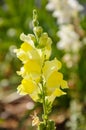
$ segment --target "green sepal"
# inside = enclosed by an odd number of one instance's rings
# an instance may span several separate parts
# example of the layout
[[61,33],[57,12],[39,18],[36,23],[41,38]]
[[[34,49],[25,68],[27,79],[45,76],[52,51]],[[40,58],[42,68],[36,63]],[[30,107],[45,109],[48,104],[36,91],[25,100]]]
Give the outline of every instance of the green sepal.
[[46,130],[56,130],[55,124],[54,121],[50,120],[47,122],[47,126]]
[[37,130],[56,130],[55,124],[54,121],[50,120],[46,123],[48,124],[46,126],[44,122],[39,123],[41,124],[39,125]]
[[41,121],[40,125],[39,125],[37,130],[46,130],[46,127],[44,123],[42,122]]

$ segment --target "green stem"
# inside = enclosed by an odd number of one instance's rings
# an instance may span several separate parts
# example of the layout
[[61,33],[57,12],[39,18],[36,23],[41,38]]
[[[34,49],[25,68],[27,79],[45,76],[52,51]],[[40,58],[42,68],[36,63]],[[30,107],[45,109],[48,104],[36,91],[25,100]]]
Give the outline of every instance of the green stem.
[[33,24],[34,28],[36,26],[38,26],[39,22],[38,21],[38,17],[37,12],[34,8],[33,13]]
[[43,83],[43,76],[42,79],[42,94],[43,106],[43,115],[42,119],[43,117],[43,122],[45,126],[46,129],[47,127],[48,116],[47,112],[46,103],[46,98],[45,85]]
[[[45,95],[45,91],[43,94],[43,110],[44,114],[43,117],[43,121],[45,125],[46,127],[47,125],[48,116],[46,110],[46,106]],[[43,89],[43,91],[44,91],[44,90]]]

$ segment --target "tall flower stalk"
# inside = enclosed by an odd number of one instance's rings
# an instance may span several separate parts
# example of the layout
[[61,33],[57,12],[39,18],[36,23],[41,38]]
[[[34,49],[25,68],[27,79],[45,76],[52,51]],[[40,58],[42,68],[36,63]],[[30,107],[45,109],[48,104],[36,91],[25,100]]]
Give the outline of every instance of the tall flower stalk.
[[25,35],[23,32],[20,36],[20,38],[23,42],[20,48],[15,50],[15,52],[18,58],[22,61],[23,65],[20,70],[20,71],[16,72],[24,78],[22,79],[21,83],[18,87],[18,92],[23,95],[29,94],[29,95],[35,102],[39,102],[42,103],[43,107],[43,111],[42,120],[41,122],[38,117],[35,115],[32,122],[32,125],[37,125],[38,128],[36,129],[41,130],[55,130],[55,125],[54,121],[49,120],[49,114],[51,111],[52,105],[55,98],[66,94],[63,90],[63,89],[68,88],[67,82],[64,79],[63,81],[63,77],[62,73],[58,72],[61,67],[61,62],[55,58],[52,60],[50,60],[51,52],[52,51],[51,48],[52,41],[51,39],[46,32],[43,32],[43,28],[40,26],[39,25],[38,19],[37,12],[35,9],[33,12],[33,30],[34,34],[31,34]]

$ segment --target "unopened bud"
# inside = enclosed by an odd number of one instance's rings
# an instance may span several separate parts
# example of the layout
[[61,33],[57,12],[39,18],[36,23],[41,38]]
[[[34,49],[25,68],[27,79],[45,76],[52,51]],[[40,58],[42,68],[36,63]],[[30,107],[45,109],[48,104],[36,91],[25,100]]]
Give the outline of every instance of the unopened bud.
[[34,30],[34,34],[38,37],[42,34],[43,30],[42,27],[38,26],[36,27],[34,27],[33,32]]

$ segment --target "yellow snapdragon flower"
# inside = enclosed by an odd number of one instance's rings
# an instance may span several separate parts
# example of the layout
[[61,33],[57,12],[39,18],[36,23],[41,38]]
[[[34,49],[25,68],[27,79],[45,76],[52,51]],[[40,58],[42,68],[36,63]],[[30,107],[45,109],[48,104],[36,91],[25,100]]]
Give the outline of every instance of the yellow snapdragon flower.
[[[42,94],[43,89],[44,89],[45,96],[50,102],[50,98],[52,103],[56,97],[66,94],[62,89],[68,88],[67,83],[64,79],[63,81],[63,74],[59,72],[59,71],[61,67],[62,66],[60,61],[55,58],[54,59],[50,61],[49,59],[51,55],[51,47],[52,41],[50,37],[49,37],[47,33],[43,33],[41,27],[35,27],[34,31],[35,35],[30,34],[26,35],[22,33],[20,36],[20,38],[23,42],[20,48],[14,51],[16,52],[18,58],[22,61],[23,65],[19,71],[17,73],[22,76],[23,79],[21,83],[18,87],[18,92],[21,94],[29,94],[34,101],[39,101],[41,100],[39,96],[40,95]],[[37,36],[38,34],[38,38]]]
[[46,79],[47,79],[48,75],[52,73],[52,72],[56,70],[57,72],[61,67],[62,66],[60,61],[55,58],[53,59],[55,60],[48,61],[50,60],[45,61],[45,63],[43,69],[43,73]]
[[34,80],[29,77],[30,78],[27,78],[23,79],[21,83],[18,87],[17,89],[20,94],[23,95],[29,94],[31,98],[35,101],[39,100],[38,99],[38,94],[40,91],[39,87],[38,86]]
[[[67,83],[64,79],[63,81],[63,77],[62,73],[58,72],[61,67],[61,62],[55,58],[55,59],[50,61],[48,60],[43,63],[41,62],[41,58],[39,54],[37,53],[35,53],[39,56],[34,58],[34,56],[35,56],[33,52],[32,55],[31,53],[32,57],[33,58],[28,57],[26,62],[22,62],[24,63],[24,65],[18,73],[20,75],[24,78],[21,84],[20,86],[19,84],[18,91],[22,94],[29,94],[32,98],[32,99],[36,101],[37,99],[38,101],[38,95],[40,92],[39,85],[36,85],[40,83],[41,79],[41,75],[43,76],[46,88],[46,97],[49,97],[47,98],[52,99],[52,103],[56,96],[57,97],[65,94],[65,92],[64,92],[59,88],[63,88],[62,89],[69,87],[67,85]],[[22,44],[20,49],[22,49],[26,54],[27,56],[29,52],[30,54],[32,49],[33,51],[33,47],[31,45],[29,48],[28,43],[24,43]],[[37,52],[36,49],[35,51]],[[19,53],[18,51],[17,53]],[[34,86],[35,85],[37,86]]]
[[37,51],[35,47],[34,49],[29,43],[24,42],[21,46],[19,50],[18,48],[16,51],[17,53],[17,57],[24,63],[25,63],[29,60],[27,59],[31,59],[38,60],[40,63],[41,59],[40,61],[40,56]]
[[60,89],[62,88],[63,89],[68,88],[67,81],[63,80],[63,74],[57,71],[61,68],[61,62],[59,61],[55,58],[54,60],[50,61],[46,61],[44,66],[43,69],[43,73],[46,81],[46,85],[47,95],[49,100],[52,99],[52,101],[56,98],[54,97],[59,97],[60,96],[65,94],[67,94]]
[[51,47],[52,41],[50,37],[49,38],[47,33],[43,33],[43,35],[42,33],[39,39],[39,46],[41,47],[42,53],[42,57],[47,58],[45,59],[49,59],[51,55]]
[[60,72],[59,71],[61,68],[61,62],[55,58],[52,60],[50,60],[51,53],[52,51],[51,47],[52,41],[50,37],[49,37],[47,33],[43,32],[43,30],[41,26],[38,26],[37,13],[35,9],[33,12],[33,24],[34,28],[33,29],[34,35],[32,34],[25,35],[23,32],[20,36],[20,38],[23,42],[20,47],[20,48],[15,50],[15,52],[17,56],[21,61],[23,65],[22,66],[20,69],[20,71],[17,71],[17,75],[18,73],[21,77],[22,75],[22,80],[20,84],[17,89],[18,91],[21,95],[25,95],[28,94],[35,102],[39,102],[42,103],[43,107],[43,111],[42,120],[41,122],[38,117],[35,115],[34,119],[33,117],[32,126],[37,125],[38,129],[46,129],[55,130],[55,126],[54,122],[48,119],[48,116],[51,111],[52,105],[53,102],[55,98],[65,94],[67,93],[63,91],[63,89],[68,88],[67,82],[63,79],[63,74]]

